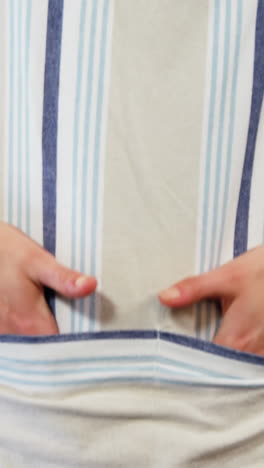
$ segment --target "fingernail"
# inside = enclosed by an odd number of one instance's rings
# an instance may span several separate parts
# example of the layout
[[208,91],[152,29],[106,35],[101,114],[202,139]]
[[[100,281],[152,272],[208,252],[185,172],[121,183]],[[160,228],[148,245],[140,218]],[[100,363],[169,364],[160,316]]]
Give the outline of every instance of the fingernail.
[[78,277],[76,281],[75,282],[75,286],[78,288],[82,287],[83,285],[87,283],[88,277],[84,275],[83,275],[79,277]]
[[180,290],[177,288],[169,288],[169,289],[162,291],[159,295],[160,298],[165,301],[171,301],[175,300],[179,298],[181,294],[180,295]]

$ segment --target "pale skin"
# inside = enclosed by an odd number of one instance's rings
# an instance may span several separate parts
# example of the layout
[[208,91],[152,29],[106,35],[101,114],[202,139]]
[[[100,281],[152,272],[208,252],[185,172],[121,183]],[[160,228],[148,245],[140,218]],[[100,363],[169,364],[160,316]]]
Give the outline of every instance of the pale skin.
[[[65,267],[58,263],[54,257],[16,228],[0,222],[0,334],[43,335],[57,334],[59,332],[56,322],[47,305],[44,296],[43,287],[48,286],[61,295],[70,298],[84,297],[94,292],[97,285],[96,279]],[[159,294],[160,301],[168,307],[181,308],[208,298],[217,298],[222,305],[223,321],[214,340],[216,344],[264,356],[264,246],[261,246],[210,272],[194,277],[187,278],[177,283]]]
[[198,276],[187,278],[179,282],[168,289],[160,293],[159,298],[164,305],[177,308],[187,306],[198,302],[203,299],[210,299],[214,298],[219,300],[221,304],[223,317],[221,325],[214,339],[214,343],[238,350],[257,354],[264,355],[264,246],[260,246],[249,251],[237,258],[216,269]]
[[44,335],[57,334],[58,330],[56,322],[45,301],[43,290],[44,285],[52,288],[63,296],[71,298],[83,297],[93,292],[96,287],[96,279],[67,268],[59,264],[54,257],[17,229],[4,223],[0,223],[0,334]]

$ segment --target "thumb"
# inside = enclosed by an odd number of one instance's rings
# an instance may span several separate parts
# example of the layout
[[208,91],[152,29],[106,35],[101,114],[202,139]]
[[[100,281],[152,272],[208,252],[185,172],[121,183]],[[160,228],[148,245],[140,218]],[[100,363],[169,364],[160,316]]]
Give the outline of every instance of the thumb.
[[42,251],[41,254],[36,257],[31,264],[30,269],[30,276],[33,281],[42,285],[44,285],[56,291],[61,295],[72,298],[83,297],[92,293],[96,289],[97,283],[96,279],[90,276],[84,275],[76,271],[66,267],[57,262],[55,258],[49,252]]
[[159,298],[162,304],[171,307],[184,307],[200,301],[207,298],[216,298],[232,296],[235,294],[235,287],[232,281],[230,281],[230,275],[229,268],[225,265],[209,272],[196,276],[187,278],[177,283],[159,294]]

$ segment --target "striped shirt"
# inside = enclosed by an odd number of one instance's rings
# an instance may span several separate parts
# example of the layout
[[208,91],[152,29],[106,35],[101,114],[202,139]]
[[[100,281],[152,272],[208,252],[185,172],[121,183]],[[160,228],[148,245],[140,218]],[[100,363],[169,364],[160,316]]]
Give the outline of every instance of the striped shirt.
[[2,0],[0,22],[0,218],[17,226],[41,244],[67,266],[98,277],[98,293],[83,300],[62,300],[49,291],[49,305],[59,325],[60,335],[55,337],[0,336],[0,466],[37,467],[82,466],[115,467],[154,466],[205,467],[230,466],[263,467],[264,358],[228,350],[210,343],[219,324],[220,316],[216,305],[205,302],[176,314],[160,305],[156,296],[158,291],[185,276],[207,271],[263,242],[264,210],[262,175],[264,171],[263,145],[264,33],[264,0],[97,0]]

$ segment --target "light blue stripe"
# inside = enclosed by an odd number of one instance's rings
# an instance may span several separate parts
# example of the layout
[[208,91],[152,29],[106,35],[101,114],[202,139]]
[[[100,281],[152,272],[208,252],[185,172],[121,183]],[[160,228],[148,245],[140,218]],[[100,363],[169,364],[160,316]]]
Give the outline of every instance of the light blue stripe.
[[25,200],[26,218],[26,222],[25,226],[26,232],[30,237],[31,233],[31,229],[30,210],[31,203],[30,182],[30,146],[29,142],[30,128],[30,103],[29,99],[30,91],[30,47],[31,25],[32,0],[28,0],[27,3],[26,30],[25,65],[25,159],[26,169]]
[[231,21],[231,0],[226,0],[225,30],[224,49],[223,74],[222,80],[221,97],[219,120],[218,136],[217,143],[216,162],[215,177],[214,190],[213,209],[212,213],[213,217],[211,242],[210,251],[210,257],[209,270],[216,266],[214,263],[215,244],[217,229],[217,225],[219,209],[219,199],[221,176],[222,174],[223,158],[224,160],[223,149],[224,129],[226,110],[228,77],[230,53],[230,43]]
[[[87,180],[89,162],[88,158],[90,142],[89,138],[90,134],[91,112],[91,107],[93,91],[94,73],[95,42],[97,17],[97,2],[94,0],[92,7],[92,15],[90,31],[88,63],[87,89],[85,114],[84,131],[83,154],[83,159],[82,182],[81,180],[82,190],[81,200],[82,204],[81,217],[81,230],[80,247],[82,255],[80,265],[80,270],[84,273],[87,255],[86,242],[87,242],[86,235],[87,209]],[[90,303],[88,298],[81,301],[80,306],[79,324],[78,328],[79,332],[83,330],[83,319],[85,311],[85,305]],[[92,218],[92,223],[94,222]]]
[[[14,372],[18,375],[31,375],[47,377],[48,376],[52,377],[52,376],[73,374],[79,374],[88,373],[86,374],[94,373],[98,373],[117,372],[115,373],[124,372],[147,372],[151,371],[156,368],[157,364],[156,362],[151,366],[143,366],[130,365],[129,367],[117,365],[113,366],[102,366],[95,368],[91,367],[87,367],[82,369],[70,369],[60,370],[56,369],[52,370],[45,370],[37,371],[39,370],[21,369],[11,369],[7,367],[1,366],[0,371]],[[192,376],[200,376],[203,374],[197,373],[190,373],[189,371],[185,370],[176,371],[175,369],[166,370],[167,374],[168,373],[180,374]]]
[[[220,186],[222,172],[223,158],[224,160],[223,149],[224,128],[226,109],[226,104],[228,77],[230,50],[230,40],[231,18],[231,0],[226,0],[225,28],[224,41],[223,73],[222,79],[220,108],[218,134],[216,150],[216,164],[214,184],[213,206],[212,213],[212,230],[210,248],[209,270],[216,266],[214,262],[215,247],[217,231],[217,225],[219,210],[219,195],[221,187]],[[206,321],[207,325],[206,330],[206,339],[208,340],[211,338],[212,314],[213,305],[209,303],[207,309],[207,314]]]
[[[44,381],[26,379],[28,380],[21,379],[14,377],[8,376],[0,376],[0,382],[19,383],[26,386],[34,386],[55,387],[62,386],[60,387],[71,386],[76,386],[82,384],[88,384],[97,383],[105,381],[122,381],[126,382],[131,380],[131,378],[137,381],[141,379],[148,379],[148,377],[123,377],[105,376],[93,378],[75,379],[66,380],[58,381],[54,381],[42,380]],[[140,368],[141,367],[132,369],[133,371],[150,372],[154,372],[155,369],[151,366],[152,367]],[[166,374],[182,375],[182,372],[166,372]]]
[[222,315],[220,306],[219,308],[216,302],[209,301],[207,302],[206,321],[206,337],[207,341],[212,341],[215,336],[221,324],[221,319]]
[[118,383],[141,382],[139,381],[146,382],[152,382],[156,380],[152,377],[146,378],[141,378],[141,379],[137,377],[133,378],[129,377],[127,378],[121,377],[99,378],[91,379],[93,378],[81,379],[77,380],[53,381],[43,381],[25,380],[17,378],[8,377],[4,376],[0,376],[0,382],[3,383],[10,383],[10,384],[14,383],[26,386],[45,387],[52,387],[50,388],[59,387],[64,387],[82,385],[93,385],[107,381],[108,382]]
[[234,57],[234,64],[232,82],[231,93],[231,97],[229,125],[229,130],[227,148],[227,162],[226,167],[224,188],[223,207],[221,221],[219,243],[218,247],[217,262],[219,265],[222,250],[224,230],[227,214],[227,207],[229,192],[230,182],[231,168],[232,158],[233,144],[233,140],[235,120],[236,96],[237,92],[238,72],[239,66],[240,46],[241,40],[242,22],[243,0],[239,0],[237,3],[237,18],[236,41]]
[[155,377],[115,377],[90,378],[86,379],[57,381],[40,381],[17,379],[19,378],[4,377],[0,376],[0,382],[7,383],[14,383],[30,387],[30,386],[41,387],[51,387],[49,388],[59,387],[63,388],[81,385],[93,385],[100,384],[104,382],[108,384],[123,383],[123,384],[130,383],[149,383],[154,384],[159,383],[169,385],[184,385],[202,387],[214,387],[219,386],[225,388],[229,388],[233,387],[237,388],[241,387],[246,388],[260,388],[264,387],[264,382],[259,382],[255,384],[249,384],[245,381],[234,381],[230,380],[230,382],[224,384],[215,382],[211,383],[200,382],[200,381],[191,382],[187,380],[166,379],[159,376]]
[[[264,387],[264,380],[258,379],[249,379],[252,380],[258,380],[258,383],[252,384],[248,384],[246,380],[229,379],[229,382],[224,384],[217,382],[217,380],[211,383],[212,384],[199,381],[199,376],[188,376],[197,379],[196,381],[187,381],[173,379],[173,380],[163,378],[159,376],[152,377],[140,376],[131,377],[127,376],[126,377],[116,376],[105,376],[93,378],[64,380],[60,381],[48,381],[47,379],[42,381],[36,380],[22,379],[4,375],[6,376],[0,376],[0,382],[9,383],[17,383],[25,386],[46,387],[60,387],[84,385],[88,385],[106,382],[108,383],[113,382],[144,382],[161,382],[175,384],[185,384],[190,385],[195,384],[199,386],[208,385],[218,386],[219,385],[225,387],[229,386],[244,387]],[[173,370],[169,370],[158,367],[153,368],[153,366],[150,367],[142,368],[134,368],[133,371],[146,372],[156,372],[167,375],[185,375],[180,372]]]
[[13,179],[14,169],[14,108],[14,45],[14,33],[15,35],[14,26],[14,0],[10,0],[9,5],[10,6],[9,13],[9,29],[10,33],[9,46],[9,61],[10,65],[9,70],[10,74],[9,81],[9,163],[8,186],[8,222],[12,224],[13,222],[13,189],[14,183]]
[[[72,165],[73,169],[72,176],[72,196],[71,219],[72,230],[71,235],[71,267],[76,269],[76,248],[78,243],[76,235],[76,227],[77,221],[76,219],[78,202],[77,199],[77,163],[79,147],[79,138],[80,116],[80,109],[81,93],[83,78],[83,60],[84,38],[86,14],[87,1],[83,0],[81,5],[80,14],[80,29],[78,51],[77,78],[76,76],[75,107],[74,122],[73,145],[73,152]],[[75,332],[75,314],[74,309],[75,301],[72,301],[71,306],[71,332]]]
[[[70,369],[51,369],[43,370],[14,367],[13,364],[17,364],[32,365],[36,366],[45,363],[45,366],[72,364],[75,366],[81,364],[93,364],[104,363],[115,364],[119,362],[146,363],[152,362],[154,367],[158,364],[180,367],[183,373],[204,375],[217,378],[224,378],[241,379],[242,377],[233,376],[228,374],[212,371],[203,367],[189,364],[181,361],[157,356],[158,355],[143,356],[139,357],[139,356],[132,355],[130,356],[114,356],[91,358],[57,360],[41,361],[22,360],[0,358],[0,361],[8,362],[8,366],[0,365],[0,371],[5,371],[16,372],[19,374],[49,375],[72,374],[87,372],[94,372],[118,370],[124,370],[128,372],[134,366],[114,366],[87,367],[79,369],[74,368]],[[143,370],[143,367],[138,368]]]
[[[99,78],[98,95],[96,118],[95,143],[94,166],[93,188],[92,207],[92,218],[93,222],[91,224],[91,255],[90,272],[92,276],[96,276],[97,238],[98,210],[98,199],[99,171],[100,161],[101,141],[102,115],[104,96],[104,82],[105,72],[106,50],[107,31],[109,6],[109,0],[104,1],[103,13],[102,36],[100,58]],[[92,294],[90,302],[89,321],[89,331],[94,331],[95,325],[95,306],[96,294]]]
[[[219,374],[210,371],[202,373],[196,371],[191,373],[186,370],[187,371],[178,371],[174,369],[170,369],[161,367],[159,362],[157,368],[159,373],[181,375],[181,374],[185,375],[189,375],[189,377],[194,377],[198,378],[203,377],[209,377],[217,379],[223,379],[223,378],[237,381],[238,382],[245,380],[245,379],[238,377],[234,376],[230,376],[223,374]],[[263,386],[264,384],[264,378],[263,380]]]
[[[214,26],[213,43],[212,58],[211,81],[209,104],[209,108],[207,136],[205,171],[204,183],[203,200],[202,232],[200,251],[200,272],[203,272],[205,268],[205,264],[207,240],[208,221],[209,201],[209,196],[211,176],[212,145],[215,113],[216,90],[218,67],[218,51],[219,29],[219,22],[221,5],[220,0],[215,0],[214,5]],[[198,305],[197,311],[196,328],[196,334],[199,339],[201,336],[201,318],[202,308]]]
[[23,197],[22,190],[22,156],[23,152],[22,143],[22,66],[23,68],[22,59],[22,55],[24,50],[22,32],[22,1],[18,1],[18,12],[17,41],[18,64],[17,75],[17,87],[18,91],[17,108],[18,112],[17,133],[17,167],[18,171],[17,184],[17,227],[22,229],[22,201]]

